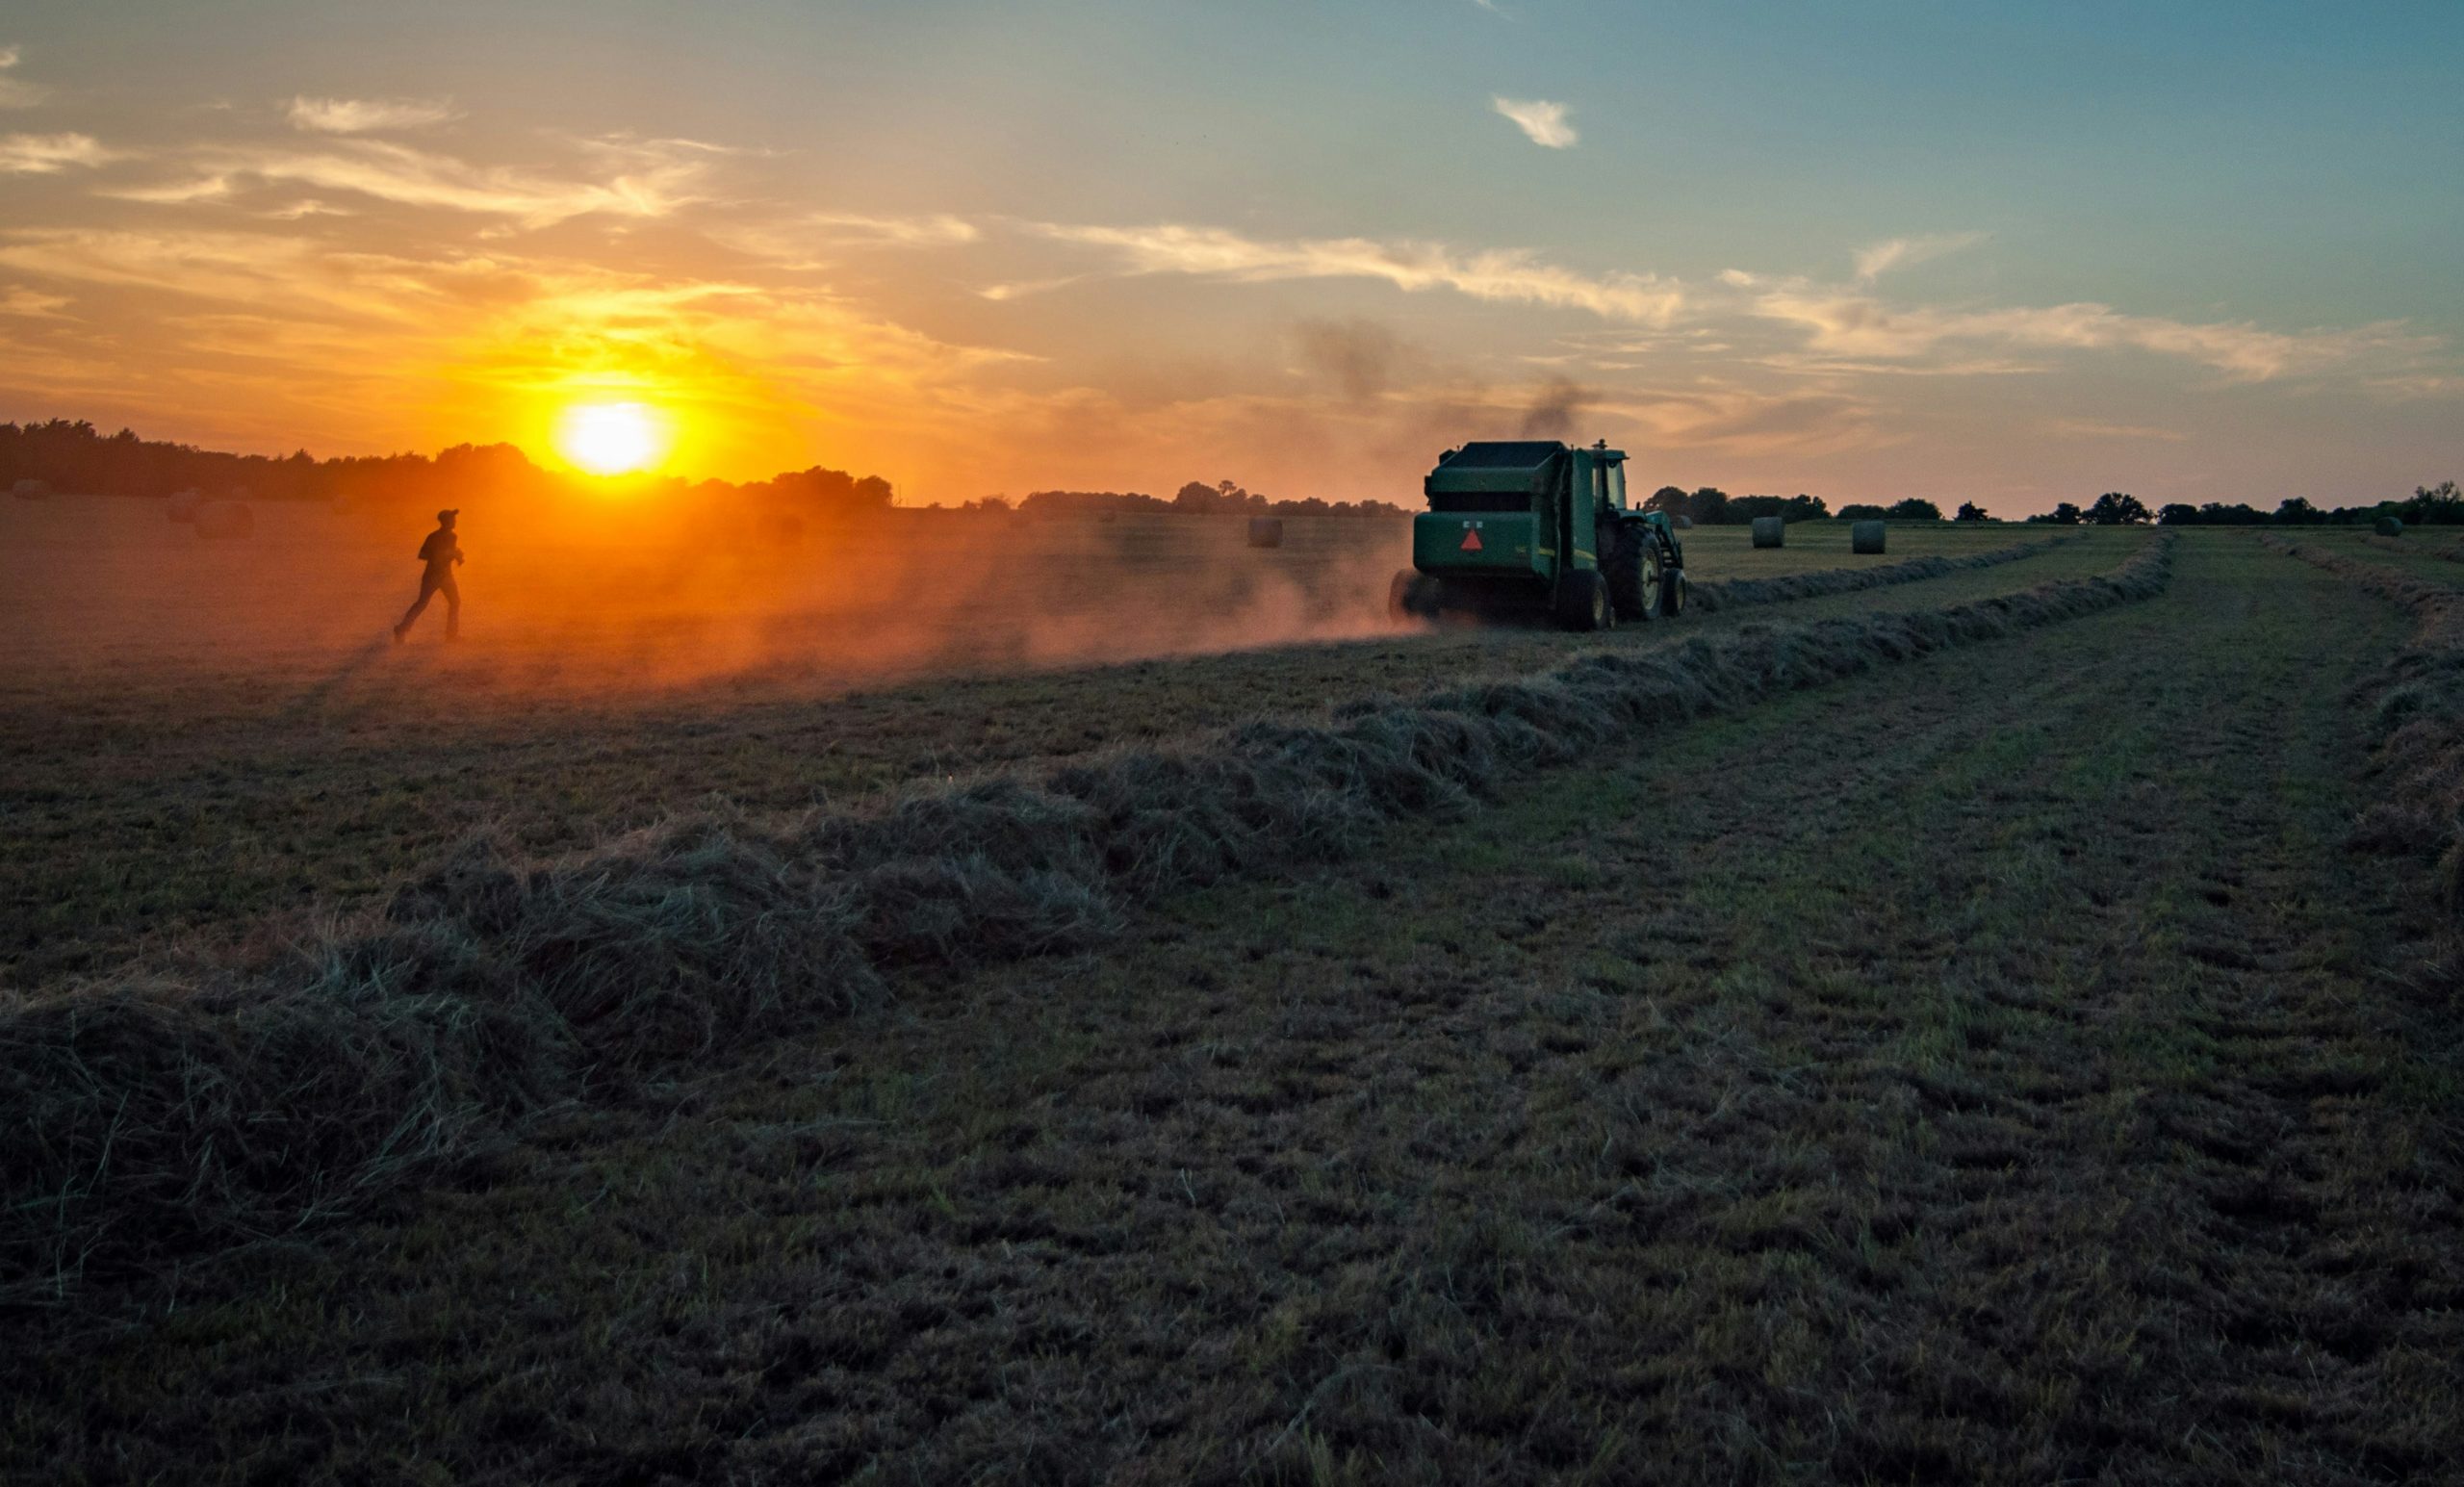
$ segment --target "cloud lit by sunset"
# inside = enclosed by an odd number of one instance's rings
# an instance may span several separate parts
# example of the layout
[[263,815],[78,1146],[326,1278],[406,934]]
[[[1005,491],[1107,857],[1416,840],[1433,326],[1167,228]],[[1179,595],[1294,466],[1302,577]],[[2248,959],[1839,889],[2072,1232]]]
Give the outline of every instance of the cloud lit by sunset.
[[[2447,170],[2459,141],[2428,64],[2451,13],[2339,23],[2307,9],[2227,29],[2182,10],[2141,21],[2129,59],[2092,52],[2059,10],[1930,31],[1920,17],[1776,9],[1752,47],[1686,13],[1465,3],[1401,16],[1349,8],[1288,29],[1208,13],[1126,23],[1112,8],[906,7],[841,15],[781,3],[611,19],[580,4],[526,6],[473,47],[450,6],[410,45],[376,18],[280,4],[205,22],[166,6],[131,46],[128,15],[65,8],[12,17],[0,46],[0,417],[78,416],[218,447],[355,453],[507,439],[554,457],[557,421],[578,402],[639,402],[673,412],[664,470],[740,478],[818,464],[885,474],[910,501],[1043,488],[1158,489],[1228,475],[1275,494],[1407,499],[1435,449],[1514,426],[1552,387],[1578,387],[1583,435],[1630,446],[1653,481],[1871,497],[1973,497],[2011,514],[2125,475],[2154,498],[2363,499],[2420,478],[2463,398]],[[2169,75],[2178,87],[2105,90],[2113,67]],[[2297,90],[2274,81],[2283,56],[2316,69]]]

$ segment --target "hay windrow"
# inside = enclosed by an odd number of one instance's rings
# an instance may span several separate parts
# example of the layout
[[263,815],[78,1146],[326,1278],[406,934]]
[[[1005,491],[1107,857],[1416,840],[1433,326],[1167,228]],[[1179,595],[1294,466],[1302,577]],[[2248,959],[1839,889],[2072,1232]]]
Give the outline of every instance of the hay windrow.
[[1989,568],[2036,556],[2073,537],[2032,540],[1990,551],[1958,557],[1929,555],[1873,568],[1835,567],[1777,576],[1694,584],[1689,587],[1689,602],[1706,612],[1728,607],[1796,601],[1942,577],[1958,572]]
[[[367,1207],[547,1104],[680,1067],[730,1044],[811,1025],[882,994],[883,969],[1023,957],[1100,944],[1132,906],[1193,885],[1354,855],[1393,821],[1451,815],[1526,768],[1589,757],[1598,746],[1960,644],[1996,638],[2153,596],[2168,582],[2170,541],[2163,539],[2112,572],[1938,610],[1762,626],[1646,654],[1588,654],[1542,676],[1352,704],[1322,723],[1261,720],[1178,747],[1120,751],[1085,762],[910,793],[871,807],[773,817],[703,812],[553,860],[528,860],[481,836],[372,912],[336,925],[277,961],[179,983],[129,980],[0,1001],[0,1109],[13,1136],[0,1227],[0,1303],[58,1302],[87,1274],[147,1273],[187,1253],[253,1241]],[[2030,548],[1936,564],[1918,577],[2023,556]]]
[[2407,645],[2358,690],[2370,698],[2376,744],[2373,767],[2380,787],[2374,800],[2355,821],[2350,840],[2358,848],[2435,857],[2440,896],[2451,914],[2464,913],[2464,591],[2382,565],[2272,536],[2261,536],[2262,544],[2368,588],[2402,607],[2416,622]]
[[2408,543],[2394,538],[2371,534],[2362,539],[2364,544],[2386,551],[2435,557],[2449,562],[2464,562],[2464,543],[2451,542],[2443,544]]

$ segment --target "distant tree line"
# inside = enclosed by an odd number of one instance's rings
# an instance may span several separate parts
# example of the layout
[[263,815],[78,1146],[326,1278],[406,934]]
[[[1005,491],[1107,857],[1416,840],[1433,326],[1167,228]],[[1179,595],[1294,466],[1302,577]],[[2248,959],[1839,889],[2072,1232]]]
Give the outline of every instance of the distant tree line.
[[[2025,518],[2030,524],[2119,526],[2138,525],[2315,526],[2367,524],[2382,516],[2396,516],[2410,526],[2464,525],[2464,495],[2451,479],[2434,487],[2418,487],[2410,500],[2323,511],[2299,496],[2283,500],[2272,513],[2243,503],[2168,504],[2153,510],[2130,493],[2106,492],[2084,508],[2075,502],[2059,502],[2052,511]],[[1835,517],[1841,520],[1940,521],[1943,513],[1933,501],[1912,497],[1889,504],[1847,503],[1833,513],[1819,497],[1730,496],[1711,486],[1690,492],[1665,485],[1645,500],[1645,508],[1687,517],[1698,526],[1743,525],[1758,517],[1777,516],[1790,522]],[[1983,522],[1990,519],[1975,501],[1964,501],[1957,507],[1956,522]]]
[[2374,505],[2323,509],[2299,497],[2286,499],[2271,512],[2241,502],[2168,503],[2152,511],[2130,493],[2107,492],[2085,509],[2072,502],[2059,502],[2052,512],[2028,517],[2028,523],[2058,525],[2138,525],[2151,523],[2170,526],[2340,526],[2367,524],[2384,516],[2397,516],[2408,525],[2464,526],[2464,495],[2451,479],[2434,487],[2417,487],[2410,500],[2381,502]]
[[[0,489],[31,477],[61,491],[86,495],[165,497],[192,488],[208,496],[277,500],[438,504],[506,498],[540,498],[571,488],[571,478],[541,469],[513,444],[453,446],[432,456],[415,453],[318,459],[302,450],[281,457],[207,450],[184,444],[141,439],[130,428],[105,437],[89,422],[57,419],[38,423],[0,423]],[[889,510],[894,493],[889,481],[818,467],[751,482],[664,480],[652,483],[678,495],[779,506],[824,515],[859,515]]]
[[2101,496],[2085,511],[2073,502],[2059,502],[2052,512],[2034,515],[2024,519],[2028,524],[2048,525],[2092,525],[2108,526],[2142,525],[2150,521],[2152,516],[2147,507],[2135,497],[2126,493],[2109,492]]
[[1777,516],[1787,522],[1823,519],[1830,515],[1826,502],[1819,498],[1800,494],[1794,497],[1757,495],[1732,497],[1715,487],[1704,487],[1690,493],[1673,485],[1660,487],[1643,501],[1643,509],[1687,518],[1697,526],[1746,525],[1757,519]]
[[2433,487],[2418,487],[2409,500],[2381,502],[2377,505],[2323,510],[2298,497],[2284,500],[2272,512],[2264,512],[2246,504],[2210,502],[2194,507],[2186,503],[2168,503],[2157,510],[2154,521],[2163,526],[2338,526],[2366,524],[2383,516],[2396,516],[2409,526],[2464,526],[2464,494],[2451,479]]
[[[1690,493],[1678,486],[1663,486],[1643,501],[1643,508],[1687,518],[1698,526],[1746,525],[1759,518],[1778,517],[1786,522],[1830,519],[1858,520],[1941,521],[1940,508],[1929,500],[1911,498],[1886,506],[1876,504],[1848,504],[1834,513],[1823,499],[1804,494],[1788,497],[1758,495],[1732,497],[1715,487],[1704,487]],[[1972,505],[1962,507],[1962,520],[1983,520],[1985,513]]]
[[1886,506],[1872,503],[1852,503],[1843,505],[1837,514],[1840,519],[1854,521],[1882,520],[1904,521],[1942,521],[1941,509],[1935,503],[1922,499],[1909,498]]
[[[1030,493],[1015,507],[1023,514],[1040,516],[1142,513],[1167,513],[1188,515],[1321,515],[1365,517],[1399,517],[1408,514],[1404,507],[1383,501],[1331,502],[1316,498],[1275,500],[1246,490],[1228,479],[1211,485],[1197,481],[1187,482],[1168,500],[1142,493],[1091,492],[1052,490]],[[979,502],[967,502],[966,509],[1007,509],[1006,499],[991,496]]]
[[[75,494],[163,498],[192,488],[211,497],[247,496],[259,500],[421,504],[548,496],[572,488],[572,478],[540,468],[513,444],[459,445],[436,453],[315,458],[302,449],[286,456],[240,454],[142,438],[127,427],[106,437],[90,422],[56,419],[40,423],[0,423],[0,490],[29,478]],[[2324,510],[2297,496],[2267,512],[2244,503],[2167,504],[2154,511],[2129,493],[2107,492],[2085,508],[2067,500],[2027,522],[2055,525],[2355,526],[2392,515],[2412,526],[2464,526],[2464,493],[2451,480],[2415,490],[2411,500]],[[1406,508],[1379,500],[1274,500],[1224,480],[1186,483],[1168,500],[1141,493],[1041,491],[1026,496],[1014,509],[1036,515],[1119,514],[1403,516]],[[656,480],[654,487],[716,502],[736,501],[829,516],[887,512],[893,506],[894,488],[884,478],[815,467],[752,482]],[[1663,486],[1643,505],[1706,526],[1741,525],[1771,515],[1792,522],[1835,516],[1822,499],[1807,495],[1732,497],[1717,489]],[[1844,520],[1940,521],[1943,513],[1933,501],[1912,498],[1889,504],[1850,503],[1835,514]],[[1011,511],[1006,497],[965,502],[964,510]],[[1959,522],[1988,520],[1972,500],[1958,507]]]

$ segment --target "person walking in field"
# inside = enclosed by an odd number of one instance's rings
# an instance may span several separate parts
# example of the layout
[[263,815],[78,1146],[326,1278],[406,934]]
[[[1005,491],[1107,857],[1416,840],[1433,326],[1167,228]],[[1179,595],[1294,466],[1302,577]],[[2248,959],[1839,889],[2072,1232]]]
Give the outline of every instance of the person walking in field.
[[460,600],[453,568],[464,560],[455,531],[458,509],[449,509],[438,512],[438,527],[424,542],[417,555],[425,565],[418,596],[393,630],[395,644],[402,644],[411,626],[418,620],[435,595],[442,593],[447,602],[447,639],[458,639]]

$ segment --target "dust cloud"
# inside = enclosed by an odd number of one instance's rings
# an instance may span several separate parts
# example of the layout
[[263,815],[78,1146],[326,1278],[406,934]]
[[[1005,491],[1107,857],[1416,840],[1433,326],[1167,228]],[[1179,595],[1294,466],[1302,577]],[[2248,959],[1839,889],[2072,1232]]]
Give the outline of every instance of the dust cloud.
[[166,518],[163,501],[94,498],[0,504],[0,613],[13,639],[0,677],[0,705],[171,726],[198,711],[510,713],[539,703],[670,696],[699,688],[828,691],[937,675],[995,674],[1373,635],[1395,628],[1383,611],[1389,577],[1408,561],[1408,530],[1401,519],[1287,517],[1282,548],[1250,549],[1244,521],[1185,515],[1049,516],[922,509],[836,522],[697,505],[573,501],[523,509],[466,504],[460,521],[464,640],[448,646],[440,599],[398,648],[388,632],[417,591],[419,544],[433,525],[427,509],[347,510],[259,500],[254,536],[216,542]]
[[1393,330],[1375,321],[1357,318],[1348,320],[1305,319],[1294,327],[1294,336],[1304,362],[1339,386],[1348,401],[1358,405],[1378,397],[1392,382],[1403,347]]
[[1525,414],[1518,431],[1518,437],[1524,439],[1563,440],[1571,438],[1578,416],[1591,399],[1590,391],[1569,378],[1557,375],[1545,383]]

